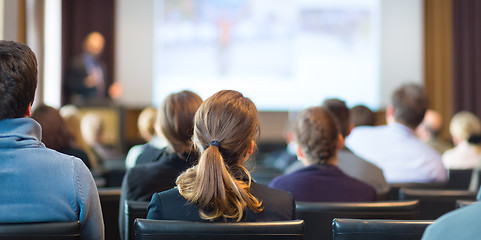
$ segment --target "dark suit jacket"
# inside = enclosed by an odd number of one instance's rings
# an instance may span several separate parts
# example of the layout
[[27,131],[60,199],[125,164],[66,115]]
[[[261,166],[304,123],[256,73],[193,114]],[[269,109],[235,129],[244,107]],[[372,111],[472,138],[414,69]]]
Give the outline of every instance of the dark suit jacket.
[[376,201],[377,197],[375,189],[370,185],[348,176],[341,171],[338,167],[331,165],[326,165],[322,166],[316,165],[310,165],[287,175],[277,177],[268,185],[271,187],[291,192],[291,193],[296,201],[317,202],[351,202]]
[[[87,67],[86,66],[83,54],[75,57],[70,61],[66,72],[65,87],[66,92],[69,98],[75,95],[80,96],[84,98],[89,98],[96,97],[97,91],[96,87],[87,87],[85,84],[85,79],[88,75]],[[103,73],[104,77],[104,81],[108,80],[106,77],[107,75],[106,68],[104,64],[100,63]],[[108,87],[108,83],[105,81],[105,88],[104,97],[108,96],[107,91]]]
[[192,160],[188,158],[184,159],[179,157],[177,154],[167,152],[166,147],[159,152],[158,159],[152,159],[152,162],[137,165],[126,172],[122,183],[122,187],[119,209],[119,224],[121,236],[123,236],[124,230],[124,223],[125,215],[124,211],[125,207],[125,200],[149,201],[154,193],[170,189],[176,186],[175,182],[178,175],[190,167]]
[[[291,195],[286,192],[270,188],[266,186],[252,182],[250,191],[258,200],[262,201],[263,211],[257,214],[248,209],[246,210],[246,214],[243,221],[247,222],[270,221],[292,220],[295,219],[295,203]],[[205,221],[200,216],[197,206],[191,204],[182,196],[180,194],[177,188],[173,188],[173,189],[159,193],[154,194],[149,205],[148,219],[169,220],[203,221]]]

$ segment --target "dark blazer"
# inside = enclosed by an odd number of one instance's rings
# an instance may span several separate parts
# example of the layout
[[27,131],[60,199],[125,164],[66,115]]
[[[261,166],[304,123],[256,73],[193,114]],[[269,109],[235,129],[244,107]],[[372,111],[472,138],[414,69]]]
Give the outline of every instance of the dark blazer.
[[122,182],[122,188],[119,209],[119,226],[121,235],[123,238],[124,226],[124,218],[125,200],[150,201],[154,193],[164,191],[172,188],[177,185],[175,183],[177,177],[184,171],[190,167],[193,161],[188,157],[184,159],[173,153],[169,153],[165,147],[160,152],[158,159],[150,163],[139,164],[127,171]]
[[[243,221],[247,222],[270,221],[292,220],[296,218],[295,213],[295,204],[294,200],[290,194],[286,192],[270,188],[266,186],[252,182],[250,191],[258,200],[262,201],[263,211],[257,214],[248,209],[246,210],[246,214]],[[173,188],[173,189],[159,193],[154,194],[148,208],[149,210],[147,219],[169,220],[203,221],[205,221],[200,216],[197,206],[189,203],[187,201],[179,192],[177,188]]]
[[[97,93],[96,87],[90,87],[86,86],[84,82],[86,77],[88,76],[88,73],[83,54],[76,56],[70,60],[66,73],[65,85],[65,89],[68,97],[75,95],[81,96],[84,98],[88,98],[95,97]],[[102,69],[104,77],[104,81],[108,80],[107,79],[107,74],[105,65],[103,62],[99,62]],[[105,88],[104,97],[108,96],[107,91],[109,83],[105,82]]]
[[291,193],[296,201],[317,202],[351,202],[376,201],[377,197],[375,189],[370,185],[346,175],[337,167],[332,165],[326,165],[322,166],[316,165],[310,165],[310,166],[302,168],[290,174],[277,177],[268,185],[274,188],[291,192]]

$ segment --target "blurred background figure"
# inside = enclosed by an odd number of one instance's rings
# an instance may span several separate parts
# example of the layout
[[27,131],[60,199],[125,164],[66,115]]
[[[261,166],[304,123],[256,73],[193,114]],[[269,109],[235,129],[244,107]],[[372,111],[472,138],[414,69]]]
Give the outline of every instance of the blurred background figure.
[[85,38],[82,46],[83,50],[82,54],[74,57],[70,62],[67,70],[66,81],[66,87],[67,101],[79,105],[83,105],[87,103],[91,103],[93,98],[96,101],[107,99],[109,96],[113,99],[118,98],[122,93],[121,87],[118,83],[114,83],[110,87],[106,81],[106,74],[107,74],[105,65],[100,58],[104,48],[105,40],[102,34],[98,32],[90,32]]
[[66,126],[73,135],[75,140],[75,146],[79,148],[86,153],[89,159],[93,171],[99,169],[98,159],[94,152],[85,140],[81,130],[81,116],[78,108],[73,105],[66,105],[61,107],[59,111],[66,124]]
[[450,133],[455,146],[454,148],[446,151],[442,156],[443,163],[447,169],[471,169],[476,168],[479,164],[481,156],[481,148],[479,139],[481,134],[481,123],[479,118],[471,112],[463,111],[454,115],[450,123]]
[[367,107],[363,105],[357,105],[350,109],[350,119],[351,123],[354,127],[359,126],[374,126],[376,122],[376,118],[374,112],[370,109]]
[[88,155],[83,151],[75,146],[75,138],[68,128],[65,122],[61,116],[58,110],[52,107],[44,105],[40,105],[32,114],[31,117],[35,120],[41,125],[42,129],[42,141],[48,149],[50,148],[65,154],[77,157],[81,159],[90,170],[92,167]]
[[441,134],[443,124],[442,120],[442,116],[436,111],[430,109],[427,110],[422,123],[416,128],[415,132],[418,138],[430,146],[441,154],[447,150],[452,148],[454,146],[450,142],[445,140],[441,138],[440,134]]
[[160,150],[166,146],[166,143],[156,134],[155,130],[155,126],[157,111],[154,107],[148,107],[143,109],[138,118],[138,122],[137,122],[139,133],[142,138],[147,144],[137,145],[132,147],[129,151],[126,157],[126,162],[125,164],[127,169],[132,168],[136,163],[137,159],[146,149],[151,148]]

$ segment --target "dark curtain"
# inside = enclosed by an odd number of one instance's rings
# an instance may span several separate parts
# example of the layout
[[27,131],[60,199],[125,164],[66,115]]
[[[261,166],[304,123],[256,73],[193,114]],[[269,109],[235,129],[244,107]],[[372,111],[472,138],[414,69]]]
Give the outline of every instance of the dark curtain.
[[[114,24],[115,0],[62,0],[62,71],[63,81],[65,81],[65,71],[69,61],[75,56],[82,53],[82,42],[84,37],[93,31],[97,31],[104,35],[105,39],[105,46],[101,61],[105,62],[107,71],[106,76],[106,83],[108,87],[113,81],[112,77],[113,73],[114,59]],[[62,104],[66,103],[65,91],[63,89],[62,98]]]
[[453,62],[453,107],[454,113],[463,110],[470,111],[481,117],[481,1],[477,0],[453,0]]

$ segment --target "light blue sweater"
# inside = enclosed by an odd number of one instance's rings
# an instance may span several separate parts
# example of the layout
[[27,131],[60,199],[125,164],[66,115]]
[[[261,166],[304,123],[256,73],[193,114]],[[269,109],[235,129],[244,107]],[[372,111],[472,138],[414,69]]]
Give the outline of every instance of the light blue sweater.
[[13,119],[0,120],[0,223],[67,221],[79,221],[81,225],[81,239],[104,239],[104,227],[98,192],[91,173],[80,159],[57,152],[47,148],[40,142],[41,136],[41,126],[31,118],[17,118]]

